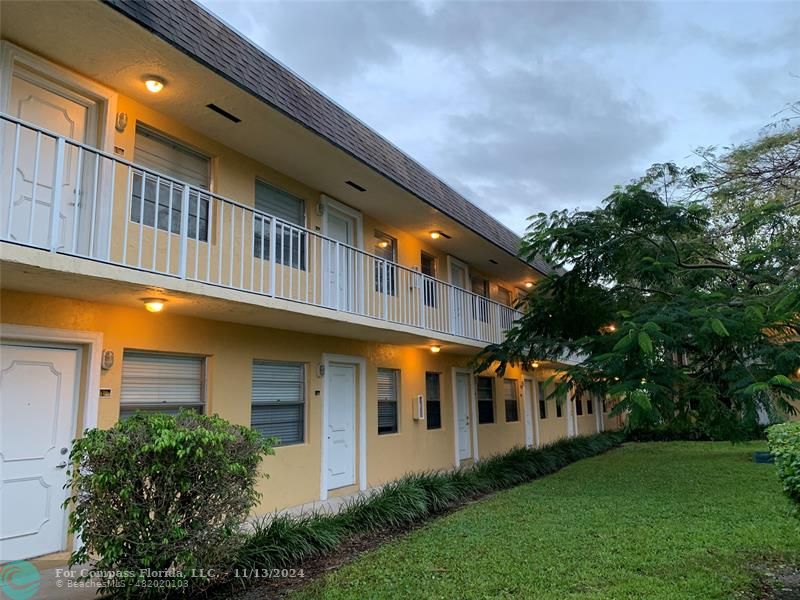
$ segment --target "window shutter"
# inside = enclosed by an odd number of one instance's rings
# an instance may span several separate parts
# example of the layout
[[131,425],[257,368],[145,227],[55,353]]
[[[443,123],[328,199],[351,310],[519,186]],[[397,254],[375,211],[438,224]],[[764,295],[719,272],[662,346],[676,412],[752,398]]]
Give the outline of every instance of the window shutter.
[[258,210],[276,217],[281,220],[297,226],[304,226],[305,221],[304,206],[304,201],[260,180],[256,180],[255,207]]
[[208,158],[197,152],[148,128],[138,125],[136,129],[135,148],[134,158],[136,163],[146,168],[203,189],[209,189],[210,177],[210,162]]
[[289,363],[254,361],[253,365],[251,427],[266,437],[277,437],[281,445],[300,443],[304,442],[305,394],[305,386],[304,365],[300,363]]
[[178,407],[200,407],[204,404],[203,375],[204,358],[200,357],[126,351],[123,357],[122,382],[120,400],[123,413],[140,408],[157,408],[161,405],[169,410],[171,406],[176,413]]
[[441,428],[441,416],[440,377],[439,373],[426,373],[426,394],[427,426],[428,429],[437,429]]

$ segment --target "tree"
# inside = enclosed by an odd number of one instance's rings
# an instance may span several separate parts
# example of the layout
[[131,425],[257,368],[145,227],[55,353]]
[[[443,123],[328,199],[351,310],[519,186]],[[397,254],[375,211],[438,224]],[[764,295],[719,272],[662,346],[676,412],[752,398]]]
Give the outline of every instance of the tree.
[[682,168],[673,163],[655,164],[639,180],[615,188],[598,209],[534,215],[522,243],[521,257],[543,256],[555,271],[538,284],[522,305],[524,314],[500,344],[488,346],[479,356],[475,368],[495,367],[501,374],[507,365],[558,359],[568,353],[580,359],[557,378],[556,395],[563,397],[568,391],[607,394],[618,400],[613,412],[627,411],[630,425],[697,428],[717,438],[735,439],[757,424],[759,410],[773,416],[780,412],[795,412],[790,401],[800,399],[800,383],[791,377],[800,374],[800,131],[791,117],[765,131],[755,142],[717,152],[712,147],[698,151],[699,165]]

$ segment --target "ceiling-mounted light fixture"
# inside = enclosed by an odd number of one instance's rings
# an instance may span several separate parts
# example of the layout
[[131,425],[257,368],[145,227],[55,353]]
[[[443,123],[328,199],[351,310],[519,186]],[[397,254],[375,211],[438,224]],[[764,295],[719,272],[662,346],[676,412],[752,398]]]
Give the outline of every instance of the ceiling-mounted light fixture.
[[531,367],[535,369],[539,367],[540,366],[538,362],[536,361],[534,361],[531,366]]
[[144,298],[143,300],[146,310],[153,313],[157,313],[162,311],[167,300],[159,298]]
[[433,353],[439,353],[441,350],[441,346],[437,345],[434,345],[430,346],[430,351]]
[[525,287],[529,289],[534,287],[534,283],[530,281],[526,281],[524,285],[525,285]]
[[451,239],[451,236],[440,230],[430,230],[429,233],[430,238],[435,240],[440,238]]
[[165,87],[166,83],[164,79],[158,76],[152,75],[147,75],[144,79],[145,86],[149,92],[154,93],[159,93]]
[[388,247],[389,246],[389,242],[386,240],[379,240],[377,244],[378,247],[384,249]]

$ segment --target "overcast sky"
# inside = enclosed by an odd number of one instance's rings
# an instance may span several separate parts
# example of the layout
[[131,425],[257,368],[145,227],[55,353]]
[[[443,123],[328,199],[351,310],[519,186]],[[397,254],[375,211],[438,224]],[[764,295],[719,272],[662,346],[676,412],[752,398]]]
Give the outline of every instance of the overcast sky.
[[709,3],[511,2],[280,1],[202,0],[213,12],[519,234],[527,216],[544,210],[597,206],[615,184],[627,182],[653,163],[670,160],[689,163],[693,149],[701,145],[726,145],[751,139],[789,102],[800,100],[800,2]]

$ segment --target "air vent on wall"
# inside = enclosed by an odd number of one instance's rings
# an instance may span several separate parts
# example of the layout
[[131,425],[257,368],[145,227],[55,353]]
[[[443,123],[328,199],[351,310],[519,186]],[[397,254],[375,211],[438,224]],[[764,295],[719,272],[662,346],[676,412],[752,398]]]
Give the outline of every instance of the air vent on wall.
[[365,192],[366,190],[367,189],[358,184],[348,179],[345,183],[350,186],[359,191],[360,192]]
[[226,118],[235,123],[241,122],[241,119],[212,103],[205,105],[210,109],[220,115]]

